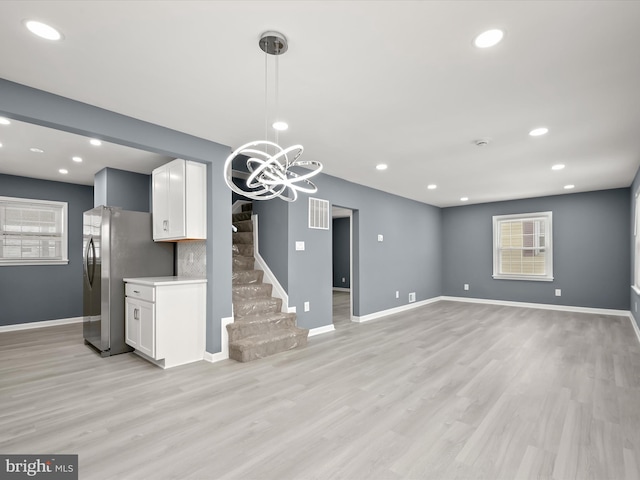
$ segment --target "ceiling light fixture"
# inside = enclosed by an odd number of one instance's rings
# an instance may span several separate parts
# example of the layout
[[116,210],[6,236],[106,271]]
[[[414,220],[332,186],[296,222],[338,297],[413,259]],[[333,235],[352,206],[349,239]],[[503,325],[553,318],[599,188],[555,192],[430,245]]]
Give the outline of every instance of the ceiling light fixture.
[[[267,69],[269,56],[274,57],[275,69],[275,118],[278,117],[278,58],[288,50],[287,39],[279,32],[266,32],[261,35],[259,42],[260,49],[265,53],[265,140],[258,140],[244,144],[231,153],[225,162],[225,182],[231,190],[245,197],[255,200],[267,200],[277,197],[289,202],[295,201],[300,193],[316,193],[317,187],[308,179],[320,173],[324,165],[317,161],[303,161],[299,159],[304,150],[303,146],[298,144],[285,149],[278,145],[278,129],[276,129],[275,142],[268,141],[268,117],[267,102],[268,92]],[[243,170],[250,172],[243,189],[233,181],[233,164],[234,160],[244,163]]]
[[282,121],[277,121],[273,123],[272,126],[275,130],[281,131],[285,131],[288,129],[288,125],[286,122]]
[[426,187],[430,190],[433,190],[437,188],[437,185],[435,184],[430,184]]
[[541,136],[547,134],[549,130],[545,127],[541,127],[533,129],[529,133],[529,135],[532,136],[536,137],[537,136]]
[[64,175],[68,174],[68,170],[66,169],[59,169],[59,171],[58,169],[59,173]]
[[57,41],[62,39],[62,34],[58,30],[51,26],[41,22],[32,20],[28,20],[24,22],[25,26],[30,32],[39,37],[48,40]]
[[552,166],[551,169],[555,171],[563,170],[565,167],[565,165],[563,164],[556,164]]
[[101,146],[102,144],[102,142],[98,139],[90,139],[90,144],[94,146]]
[[29,149],[31,152],[38,153],[44,153],[44,150],[36,147],[33,147]]
[[0,125],[9,125],[11,123],[10,120],[4,117],[0,117]]
[[0,141],[0,149],[1,147],[2,149],[3,145]]
[[503,39],[504,35],[504,31],[497,29],[492,29],[482,33],[477,36],[474,41],[474,45],[479,48],[488,48],[496,45]]
[[469,200],[469,198],[467,197],[462,197],[461,196],[460,201],[465,202]]
[[388,167],[388,165],[386,164],[378,164],[377,166],[376,164],[376,169],[382,171],[387,169]]
[[78,156],[74,156],[73,158],[72,156],[72,160],[77,163],[81,163],[83,160],[82,158]]
[[575,185],[571,184],[569,184],[564,186],[564,189],[568,190],[576,188],[575,187]]

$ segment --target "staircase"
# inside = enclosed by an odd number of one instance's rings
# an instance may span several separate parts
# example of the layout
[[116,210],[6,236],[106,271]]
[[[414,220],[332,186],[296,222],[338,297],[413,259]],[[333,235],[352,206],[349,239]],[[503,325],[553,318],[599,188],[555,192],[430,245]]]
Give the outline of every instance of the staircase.
[[282,300],[272,296],[272,284],[263,283],[264,271],[254,269],[254,262],[253,223],[251,219],[251,209],[233,215],[233,225],[237,228],[237,232],[233,233],[233,265],[232,284],[234,315],[234,323],[228,324],[227,329],[229,337],[229,357],[240,362],[247,362],[306,345],[308,330],[296,328],[296,314],[281,312]]

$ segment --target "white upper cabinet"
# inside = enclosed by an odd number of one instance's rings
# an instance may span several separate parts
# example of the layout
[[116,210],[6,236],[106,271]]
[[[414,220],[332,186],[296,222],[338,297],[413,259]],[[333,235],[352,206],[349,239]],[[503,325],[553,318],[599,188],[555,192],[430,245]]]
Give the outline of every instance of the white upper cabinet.
[[152,195],[153,215],[153,238],[157,241],[174,241],[188,239],[206,239],[206,165],[181,159],[177,159],[153,170],[152,176],[153,190]]

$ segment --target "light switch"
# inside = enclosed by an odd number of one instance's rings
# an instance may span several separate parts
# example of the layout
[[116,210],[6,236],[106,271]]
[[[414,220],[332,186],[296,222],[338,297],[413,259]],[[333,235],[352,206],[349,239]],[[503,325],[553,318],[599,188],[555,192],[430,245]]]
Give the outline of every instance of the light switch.
[[295,244],[296,251],[304,251],[305,249],[305,242],[303,241],[296,241]]
[[378,237],[378,242],[383,242],[383,236],[382,234],[378,234],[377,239]]

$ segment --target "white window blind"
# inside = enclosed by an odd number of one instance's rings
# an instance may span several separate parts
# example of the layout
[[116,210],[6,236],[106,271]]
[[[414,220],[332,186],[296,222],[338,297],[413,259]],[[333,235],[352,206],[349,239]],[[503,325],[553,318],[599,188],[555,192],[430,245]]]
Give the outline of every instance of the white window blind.
[[329,205],[329,201],[310,197],[309,200],[309,229],[322,229],[329,230],[329,214],[330,210]]
[[46,201],[8,197],[0,197],[0,265],[32,265],[61,264],[68,263],[67,214],[67,202]]
[[552,212],[543,212],[530,214],[493,216],[494,245],[494,268],[493,277],[499,279],[534,280],[553,281],[552,245],[551,238],[552,220]]

